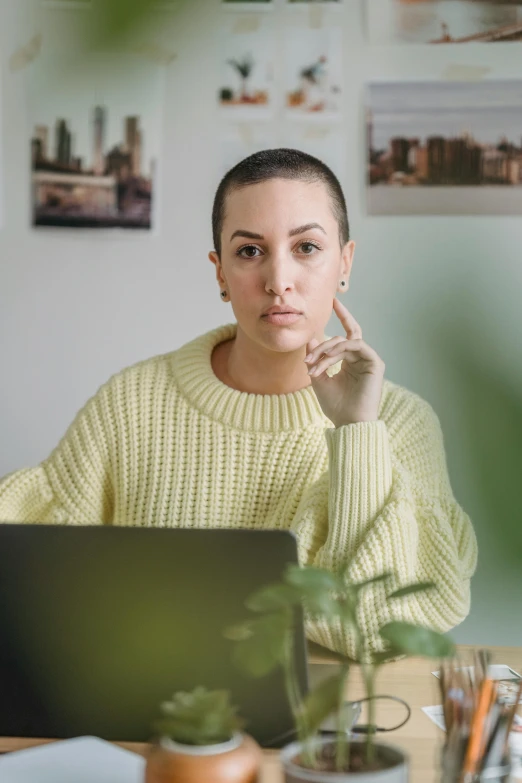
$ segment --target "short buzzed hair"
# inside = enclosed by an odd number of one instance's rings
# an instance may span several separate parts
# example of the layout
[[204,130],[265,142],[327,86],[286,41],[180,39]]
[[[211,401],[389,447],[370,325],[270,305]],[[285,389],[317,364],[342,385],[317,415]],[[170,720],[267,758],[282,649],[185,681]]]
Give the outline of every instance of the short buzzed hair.
[[341,249],[349,240],[349,223],[345,199],[340,183],[330,168],[319,159],[299,150],[282,148],[259,151],[242,160],[226,173],[219,185],[215,195],[212,213],[212,229],[215,252],[221,257],[221,235],[225,218],[225,208],[227,196],[232,192],[246,186],[277,178],[293,180],[301,180],[308,183],[324,182],[331,199],[333,212],[339,227],[339,238]]

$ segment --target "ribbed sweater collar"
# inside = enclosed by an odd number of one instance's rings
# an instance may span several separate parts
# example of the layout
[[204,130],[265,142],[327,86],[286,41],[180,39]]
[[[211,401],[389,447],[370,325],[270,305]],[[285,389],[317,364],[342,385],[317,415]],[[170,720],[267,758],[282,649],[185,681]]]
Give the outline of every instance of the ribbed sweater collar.
[[[332,426],[332,422],[323,413],[312,385],[296,392],[278,395],[258,394],[238,391],[221,382],[212,370],[211,359],[212,351],[217,344],[235,337],[238,323],[230,323],[218,327],[188,342],[173,353],[174,371],[179,389],[186,398],[205,415],[237,429],[267,432],[279,432],[283,430],[295,430],[317,425]],[[341,361],[327,370],[329,375],[339,372]]]

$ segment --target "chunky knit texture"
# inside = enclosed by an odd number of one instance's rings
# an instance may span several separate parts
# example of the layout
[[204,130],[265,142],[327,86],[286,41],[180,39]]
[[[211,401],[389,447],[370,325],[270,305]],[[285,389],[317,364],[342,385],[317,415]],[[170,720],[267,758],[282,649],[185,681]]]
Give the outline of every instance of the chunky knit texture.
[[[293,530],[298,538],[300,562],[335,570],[350,560],[349,577],[359,582],[387,570],[396,574],[396,587],[416,581],[434,581],[439,589],[388,602],[381,583],[365,590],[360,618],[374,650],[381,649],[378,627],[391,619],[400,619],[444,631],[463,621],[470,608],[470,579],[476,567],[477,545],[470,519],[454,499],[448,475],[440,423],[431,406],[417,395],[385,379],[378,420],[335,427],[321,409],[312,386],[287,395],[259,395],[237,391],[222,383],[213,372],[210,356],[215,345],[234,336],[237,325],[233,322],[203,334],[171,353],[146,360],[113,376],[83,407],[54,451],[40,466],[16,471],[0,482],[0,521],[75,524],[139,525],[148,527],[249,528],[276,528]],[[353,637],[347,628],[307,619],[307,637],[333,650],[354,655]],[[340,370],[341,361],[327,371],[331,376]]]

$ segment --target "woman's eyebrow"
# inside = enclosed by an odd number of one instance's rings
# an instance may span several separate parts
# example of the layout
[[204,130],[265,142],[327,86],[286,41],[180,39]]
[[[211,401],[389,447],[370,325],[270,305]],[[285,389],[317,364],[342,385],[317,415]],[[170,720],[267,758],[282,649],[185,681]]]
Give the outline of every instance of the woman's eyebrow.
[[[320,229],[326,236],[326,231],[320,224],[313,222],[314,223],[309,223],[291,230],[288,235],[290,237],[295,236],[315,228]],[[230,241],[231,241],[236,237],[243,237],[253,239],[263,240],[264,239],[263,235],[241,229],[235,231],[232,235]]]

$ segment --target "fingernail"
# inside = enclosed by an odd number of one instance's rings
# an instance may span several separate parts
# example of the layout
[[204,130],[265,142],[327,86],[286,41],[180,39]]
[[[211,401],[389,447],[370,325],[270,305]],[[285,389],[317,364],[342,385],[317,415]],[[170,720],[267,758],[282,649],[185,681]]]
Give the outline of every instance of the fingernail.
[[311,357],[312,359],[312,354],[308,354],[305,358],[304,361],[310,361]]

